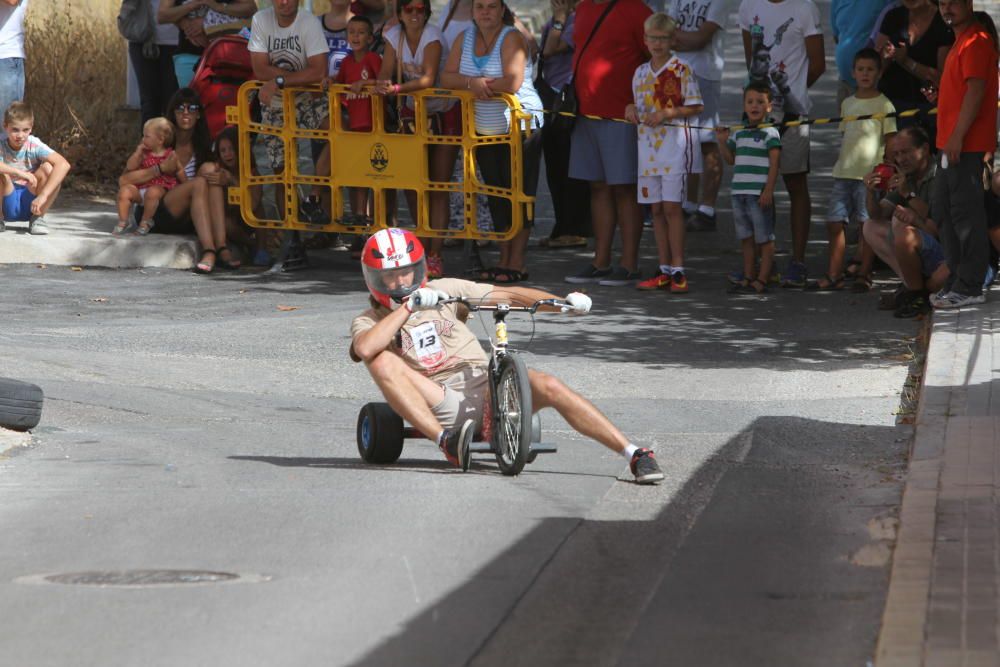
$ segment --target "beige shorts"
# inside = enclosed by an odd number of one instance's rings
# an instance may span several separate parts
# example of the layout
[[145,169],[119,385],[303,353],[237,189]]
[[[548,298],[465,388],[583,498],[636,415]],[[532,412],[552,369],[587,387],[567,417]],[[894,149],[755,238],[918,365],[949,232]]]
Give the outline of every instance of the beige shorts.
[[440,383],[444,390],[445,394],[441,402],[430,409],[444,428],[451,428],[467,419],[475,419],[477,432],[482,426],[483,415],[488,395],[488,372],[486,367],[467,367]]

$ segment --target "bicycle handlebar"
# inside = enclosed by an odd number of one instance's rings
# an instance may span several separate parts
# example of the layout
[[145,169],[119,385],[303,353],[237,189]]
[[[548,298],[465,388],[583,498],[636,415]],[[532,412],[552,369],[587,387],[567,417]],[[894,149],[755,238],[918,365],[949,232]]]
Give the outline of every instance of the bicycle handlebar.
[[533,314],[542,306],[550,305],[559,308],[568,308],[573,309],[571,305],[563,299],[554,298],[538,300],[530,306],[514,306],[502,303],[496,304],[483,304],[472,301],[464,297],[448,297],[450,298],[439,301],[439,305],[451,303],[460,303],[466,306],[472,311],[484,311],[491,312],[495,311],[512,312],[527,312]]

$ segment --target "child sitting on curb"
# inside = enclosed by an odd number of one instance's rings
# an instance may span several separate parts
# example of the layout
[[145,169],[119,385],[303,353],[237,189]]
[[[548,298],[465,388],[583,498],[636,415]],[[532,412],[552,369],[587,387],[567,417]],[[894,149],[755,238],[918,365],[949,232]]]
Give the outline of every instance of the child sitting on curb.
[[[720,126],[716,131],[720,151],[724,161],[734,166],[732,185],[732,206],[735,230],[741,245],[743,264],[742,276],[736,281],[731,291],[752,291],[758,293],[766,292],[774,262],[774,237],[775,218],[774,191],[779,171],[781,143],[779,132],[775,127],[760,128],[750,127],[739,130],[730,138],[730,130]],[[766,82],[754,81],[746,86],[743,96],[743,106],[748,125],[757,125],[765,122],[772,108],[772,90]],[[755,271],[755,256],[760,253],[760,266]]]
[[55,201],[63,182],[71,167],[65,158],[32,135],[34,119],[33,112],[27,103],[15,100],[4,113],[5,138],[0,143],[0,175],[3,191],[2,213],[3,217],[0,221],[0,232],[6,230],[5,221],[25,221],[29,222],[28,233],[35,235],[48,235],[48,228],[44,217]]
[[121,182],[117,198],[118,222],[111,233],[115,236],[120,236],[131,230],[131,208],[133,204],[143,204],[143,219],[133,233],[142,236],[148,235],[155,224],[153,218],[162,199],[171,188],[186,180],[186,175],[173,150],[174,134],[173,124],[163,116],[147,120],[143,128],[143,138],[126,162],[125,173],[156,167],[157,175],[149,181],[136,185]]

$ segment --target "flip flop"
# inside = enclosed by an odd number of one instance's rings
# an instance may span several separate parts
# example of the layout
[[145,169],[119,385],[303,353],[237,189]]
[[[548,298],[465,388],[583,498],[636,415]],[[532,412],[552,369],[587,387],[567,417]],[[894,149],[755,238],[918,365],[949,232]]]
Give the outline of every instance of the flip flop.
[[[236,270],[240,268],[242,264],[239,260],[232,259],[232,252],[225,246],[221,246],[216,249],[217,260],[216,265],[226,270]],[[223,253],[229,254],[229,259],[223,258]]]
[[493,282],[496,284],[512,284],[524,281],[528,279],[529,275],[527,271],[520,271],[513,269],[499,267],[493,268]]
[[215,249],[204,249],[199,261],[196,265],[194,271],[199,274],[209,274],[214,270],[215,262],[209,264],[205,261],[208,255],[216,256],[216,252]]

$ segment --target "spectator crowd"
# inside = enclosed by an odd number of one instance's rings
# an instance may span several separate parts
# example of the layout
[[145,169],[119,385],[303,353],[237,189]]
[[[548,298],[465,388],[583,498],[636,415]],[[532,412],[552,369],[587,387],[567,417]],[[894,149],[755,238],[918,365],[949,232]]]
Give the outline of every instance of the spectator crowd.
[[[583,247],[593,238],[593,260],[566,277],[566,281],[682,294],[698,284],[685,265],[686,235],[716,231],[718,196],[730,164],[731,211],[743,262],[728,275],[732,292],[762,293],[776,286],[861,292],[871,290],[874,267],[884,265],[898,276],[899,287],[879,302],[900,317],[981,302],[994,276],[1000,242],[1000,178],[992,169],[997,140],[998,44],[995,23],[968,0],[833,0],[827,18],[808,0],[552,0],[538,39],[503,0],[450,0],[438,17],[427,0],[331,0],[321,17],[300,8],[298,0],[274,0],[262,9],[252,0],[128,0],[156,19],[143,40],[129,42],[129,57],[139,83],[143,130],[121,176],[115,235],[194,231],[202,247],[197,272],[271,262],[269,234],[247,227],[224,194],[240,177],[234,129],[210,131],[204,99],[190,86],[200,61],[209,59],[215,40],[240,38],[249,52],[247,77],[263,82],[257,98],[263,123],[282,126],[286,90],[314,84],[351,86],[339,111],[344,129],[371,132],[374,95],[383,97],[394,129],[411,132],[418,107],[436,135],[462,135],[463,114],[453,98],[431,98],[414,105],[415,91],[446,88],[473,92],[475,133],[495,136],[511,131],[511,113],[496,94],[514,95],[528,114],[521,156],[523,190],[534,195],[543,158],[555,216],[553,232],[539,243],[551,249]],[[6,110],[0,153],[4,221],[28,221],[34,233],[45,233],[44,213],[54,202],[69,163],[31,135],[31,112],[23,97],[23,33],[16,32],[28,0],[0,0],[0,98]],[[820,230],[826,230],[826,271],[810,280],[804,259],[811,230],[811,88],[825,73],[824,35],[835,38],[841,140]],[[730,15],[737,15],[745,62],[741,118],[720,119],[725,36]],[[498,285],[527,280],[530,217],[519,234],[500,245],[496,265],[471,267],[472,278]],[[511,188],[511,150],[508,144],[489,144],[475,151],[475,170],[489,186]],[[328,129],[333,121],[327,96],[299,90],[290,104],[300,128]],[[430,179],[449,182],[464,175],[456,145],[438,144],[427,150]],[[260,135],[253,173],[279,173],[286,168],[283,142],[274,135]],[[477,223],[502,232],[512,224],[511,203],[490,196],[481,202]],[[439,230],[456,225],[456,205],[444,191],[427,195],[428,225]],[[792,256],[782,268],[775,262],[776,201],[788,201]],[[300,196],[300,217],[316,224],[330,220],[330,192],[318,187]],[[658,265],[644,276],[638,263],[644,219],[652,226]],[[358,187],[349,190],[350,217],[371,220],[371,192]],[[427,242],[429,278],[451,275],[442,259],[442,238]],[[311,157],[317,176],[329,173],[328,148],[315,141]],[[621,257],[612,256],[616,231],[620,239]],[[576,108],[576,117],[553,113],[560,108]],[[389,216],[395,219],[396,197],[388,197]],[[408,191],[410,211],[418,204]]]

